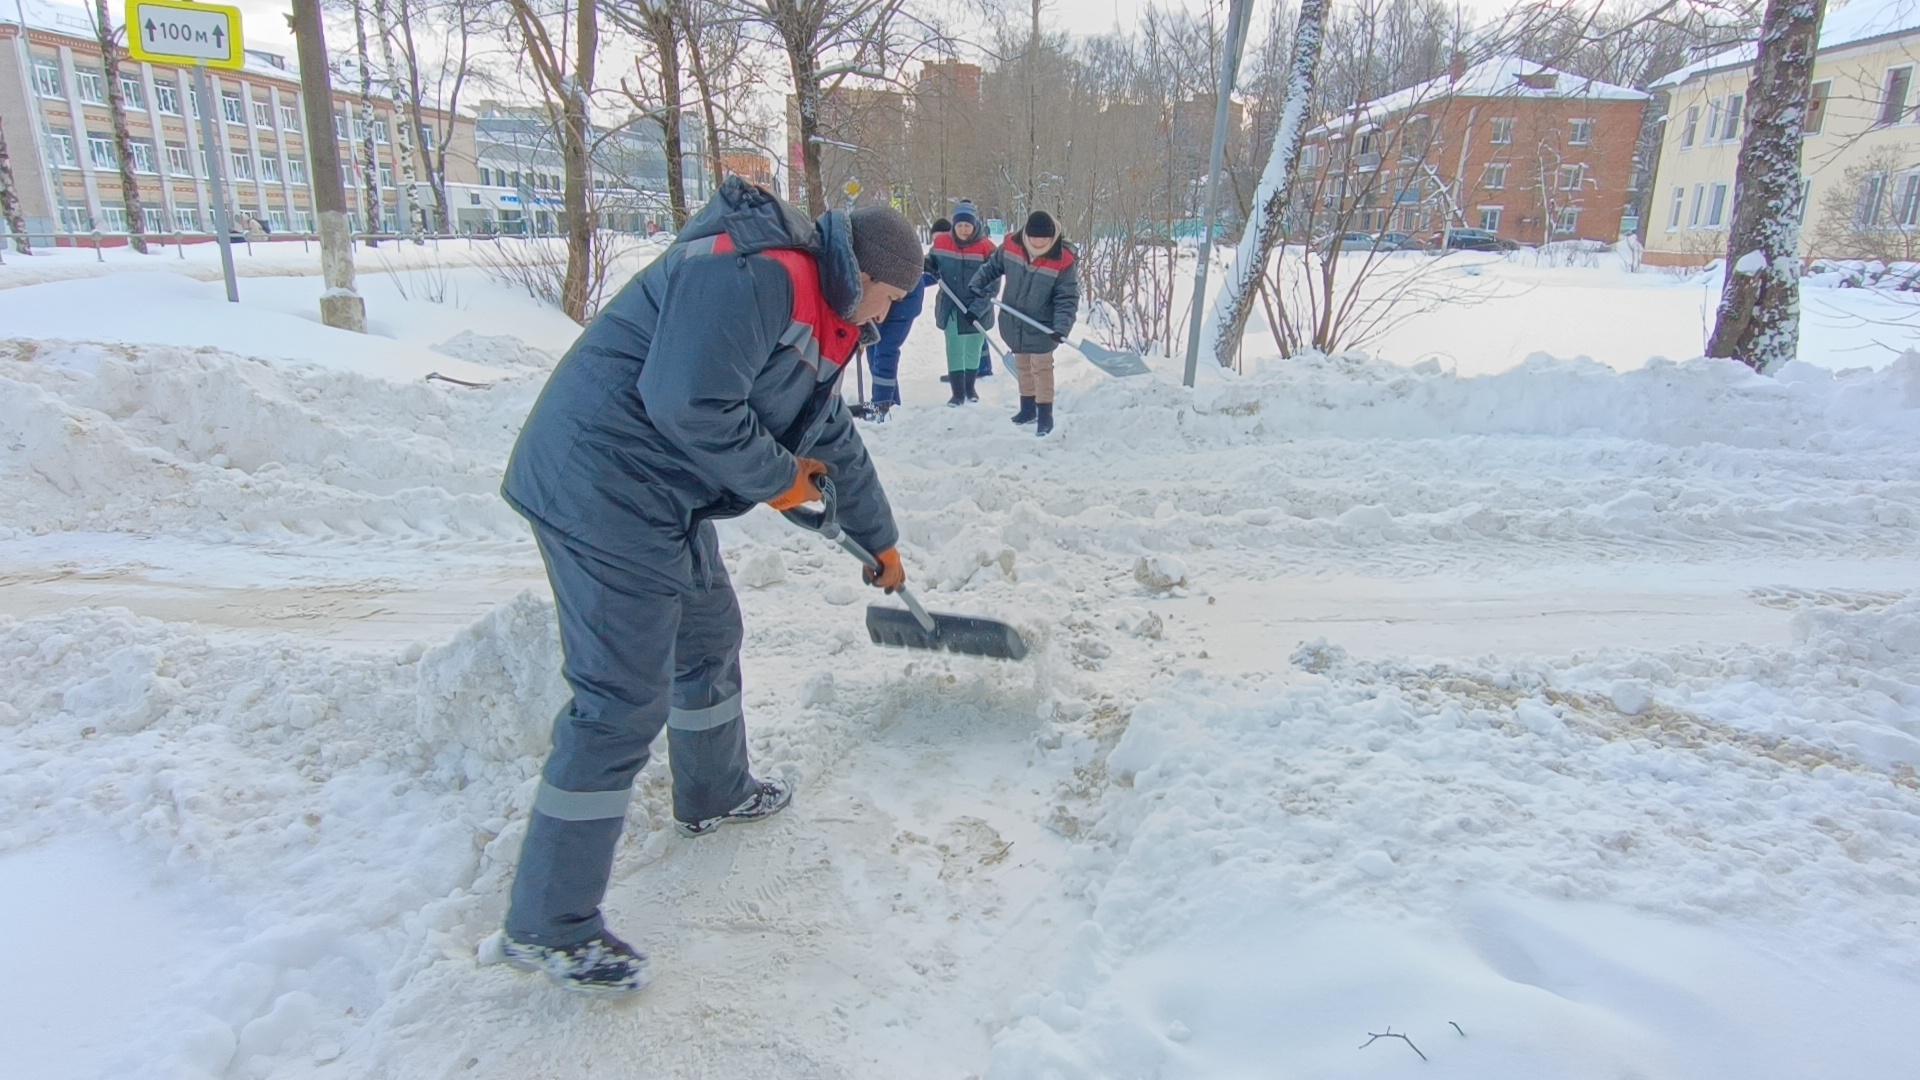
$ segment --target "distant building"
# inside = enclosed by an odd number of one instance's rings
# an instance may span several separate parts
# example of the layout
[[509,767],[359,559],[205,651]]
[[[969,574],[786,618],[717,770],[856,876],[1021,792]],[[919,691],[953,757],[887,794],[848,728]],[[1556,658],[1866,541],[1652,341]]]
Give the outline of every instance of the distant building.
[[732,148],[721,151],[722,170],[727,174],[736,175],[771,188],[775,183],[775,163],[765,152],[754,148]]
[[[859,204],[892,204],[898,192],[908,187],[908,98],[898,91],[844,85],[822,95],[819,127],[822,182],[830,206],[845,205],[844,188],[849,181],[860,182]],[[787,128],[789,139],[789,199],[798,205],[806,204],[806,183],[797,98],[787,96]]]
[[[218,154],[237,226],[254,219],[274,233],[311,233],[315,226],[302,98],[296,67],[280,54],[248,49],[244,70],[208,73],[216,103],[216,146],[201,145],[200,107],[191,69],[120,59],[122,84],[147,233],[207,235],[213,227],[208,153]],[[129,229],[99,51],[90,16],[81,8],[37,2],[25,5],[27,26],[22,27],[11,6],[0,11],[0,107],[21,202],[30,232],[123,234]],[[446,179],[450,203],[475,180],[472,123],[439,110],[424,108],[416,152],[430,151],[437,136],[450,138]],[[390,102],[376,99],[373,125],[383,220],[389,230],[401,226],[402,171],[395,137],[398,121]],[[363,221],[366,196],[357,149],[363,130],[358,96],[341,91],[337,79],[333,112],[350,212]],[[424,204],[433,197],[422,167],[417,189]]]
[[1365,232],[1396,231],[1427,238],[1450,228],[1480,228],[1517,243],[1535,244],[1562,239],[1616,240],[1633,194],[1635,151],[1648,96],[1645,92],[1586,79],[1517,57],[1495,57],[1469,67],[1459,64],[1447,75],[1356,106],[1309,132],[1303,149],[1294,210],[1315,228]]
[[[479,192],[461,209],[463,225],[475,231],[552,235],[564,230],[564,162],[552,122],[543,106],[510,106],[490,100],[480,102],[474,124]],[[646,233],[671,227],[664,137],[657,123],[635,122],[616,131],[596,128],[594,174],[590,202],[601,229]],[[682,124],[682,171],[689,210],[695,209],[710,196],[711,181],[698,148],[705,146],[703,130],[690,115]]]
[[[1808,256],[1878,257],[1890,246],[1894,258],[1914,258],[1920,222],[1920,99],[1915,73],[1920,64],[1920,7],[1909,0],[1853,0],[1828,7],[1821,31],[1802,143],[1801,253]],[[1673,72],[1654,83],[1669,97],[1646,233],[1646,263],[1664,266],[1701,265],[1726,255],[1740,143],[1745,126],[1755,47],[1750,43]]]

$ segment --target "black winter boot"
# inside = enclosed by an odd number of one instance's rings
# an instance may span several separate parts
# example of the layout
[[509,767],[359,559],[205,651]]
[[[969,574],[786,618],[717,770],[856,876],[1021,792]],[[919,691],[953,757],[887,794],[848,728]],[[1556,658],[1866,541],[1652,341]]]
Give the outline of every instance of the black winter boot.
[[1036,436],[1043,437],[1048,435],[1054,430],[1053,403],[1041,403],[1036,405],[1037,413]]
[[1016,425],[1023,425],[1035,422],[1038,415],[1036,401],[1033,396],[1021,396],[1020,401],[1020,409],[1010,420]]
[[964,373],[958,372],[951,372],[948,378],[950,390],[950,398],[946,405],[950,407],[960,407],[966,403],[966,389],[967,381]]
[[977,371],[965,372],[965,398],[968,403],[978,403],[979,399],[976,388],[976,383],[978,375]]

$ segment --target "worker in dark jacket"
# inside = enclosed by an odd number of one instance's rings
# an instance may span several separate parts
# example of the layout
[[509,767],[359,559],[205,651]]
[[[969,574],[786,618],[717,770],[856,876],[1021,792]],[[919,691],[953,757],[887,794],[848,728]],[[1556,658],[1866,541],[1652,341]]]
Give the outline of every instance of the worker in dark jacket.
[[1054,429],[1054,348],[1063,343],[1077,320],[1079,301],[1077,251],[1061,236],[1055,219],[1042,210],[1030,213],[1024,229],[1008,237],[969,282],[976,319],[991,312],[993,291],[1004,275],[1005,285],[1001,301],[1006,307],[1049,329],[1041,331],[1020,318],[1009,317],[999,320],[1002,337],[1015,357],[1020,385],[1021,408],[1011,419],[1016,424],[1036,423],[1036,435],[1046,436]]
[[892,509],[840,395],[841,371],[876,322],[919,281],[923,255],[912,225],[891,209],[875,206],[808,219],[762,188],[731,177],[666,251],[613,297],[557,366],[528,418],[508,464],[503,495],[531,524],[552,584],[571,699],[558,716],[520,857],[500,952],[510,964],[545,973],[569,990],[632,993],[648,980],[646,960],[607,930],[599,910],[634,781],[662,727],[667,730],[675,816],[682,834],[699,837],[726,823],[764,818],[789,804],[790,787],[750,773],[741,701],[741,614],[718,549],[714,523],[762,504],[790,510],[817,496],[816,480],[830,474],[838,488],[843,528],[880,559],[868,582],[889,589],[904,582]]
[[914,323],[923,311],[925,292],[932,276],[924,272],[915,286],[902,300],[894,304],[878,329],[878,340],[868,351],[868,360],[873,375],[872,420],[885,423],[892,408],[902,402],[899,386],[899,368],[903,347]]
[[975,386],[981,356],[985,348],[985,335],[992,327],[991,312],[983,323],[971,311],[975,303],[969,286],[978,270],[994,252],[993,243],[982,233],[977,212],[971,202],[962,201],[955,209],[950,233],[935,233],[926,268],[938,279],[931,287],[940,293],[936,305],[936,322],[945,335],[950,398],[948,404],[955,407],[979,400]]

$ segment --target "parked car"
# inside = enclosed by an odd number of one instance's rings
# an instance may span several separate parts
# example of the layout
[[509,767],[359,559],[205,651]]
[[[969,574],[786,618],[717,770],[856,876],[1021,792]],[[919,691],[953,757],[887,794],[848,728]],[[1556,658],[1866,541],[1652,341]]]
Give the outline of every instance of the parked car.
[[1376,238],[1376,245],[1380,251],[1418,251],[1425,250],[1426,244],[1418,238],[1410,234],[1402,232],[1381,232]]
[[1435,247],[1448,250],[1494,252],[1517,251],[1521,246],[1513,241],[1502,238],[1487,230],[1462,228],[1449,230],[1436,239]]
[[1376,249],[1376,240],[1371,234],[1360,232],[1348,232],[1336,234],[1329,234],[1316,239],[1312,246],[1317,250],[1330,252],[1337,249],[1342,252],[1360,251],[1369,252]]

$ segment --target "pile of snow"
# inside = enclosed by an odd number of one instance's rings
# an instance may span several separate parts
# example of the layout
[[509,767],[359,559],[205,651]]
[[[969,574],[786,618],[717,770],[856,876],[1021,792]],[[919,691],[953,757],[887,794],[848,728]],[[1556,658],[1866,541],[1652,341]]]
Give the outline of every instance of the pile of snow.
[[1866,288],[1900,292],[1920,290],[1920,262],[1897,261],[1890,264],[1874,260],[1815,259],[1802,279],[1805,284],[1819,288]]

